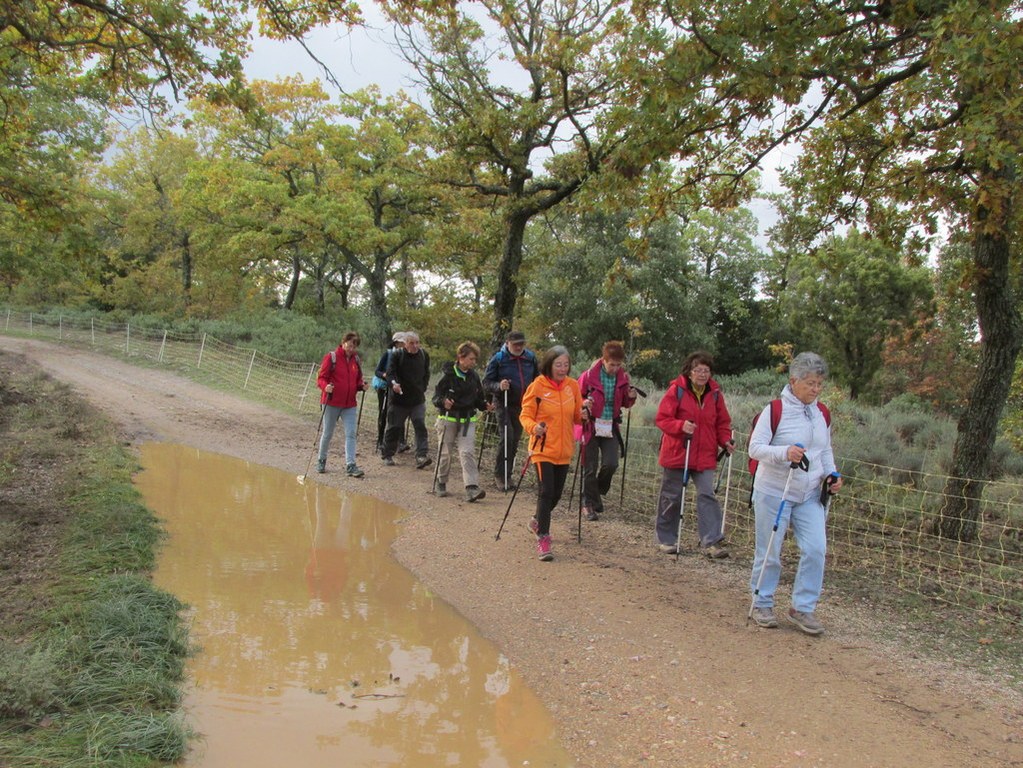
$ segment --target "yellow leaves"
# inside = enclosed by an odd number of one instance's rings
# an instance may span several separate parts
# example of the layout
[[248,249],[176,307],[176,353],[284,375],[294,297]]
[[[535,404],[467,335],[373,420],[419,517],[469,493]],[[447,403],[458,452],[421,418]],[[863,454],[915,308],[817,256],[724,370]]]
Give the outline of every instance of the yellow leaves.
[[255,0],[254,4],[262,35],[274,39],[286,39],[294,37],[302,37],[317,27],[337,23],[353,26],[362,22],[362,14],[357,2],[347,2],[343,0]]

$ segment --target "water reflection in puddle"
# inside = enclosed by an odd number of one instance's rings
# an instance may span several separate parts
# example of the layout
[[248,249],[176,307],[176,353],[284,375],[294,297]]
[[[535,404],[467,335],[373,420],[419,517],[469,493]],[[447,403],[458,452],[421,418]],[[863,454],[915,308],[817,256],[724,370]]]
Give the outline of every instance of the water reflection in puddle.
[[392,559],[388,551],[401,510],[368,497],[342,492],[311,482],[301,486],[294,475],[181,446],[153,443],[142,447],[143,472],[135,479],[149,507],[161,517],[170,536],[161,553],[155,581],[192,607],[192,638],[202,649],[190,663],[191,686],[186,703],[192,723],[204,737],[185,764],[207,768],[317,766],[566,766],[572,764],[555,740],[550,716],[497,649]]

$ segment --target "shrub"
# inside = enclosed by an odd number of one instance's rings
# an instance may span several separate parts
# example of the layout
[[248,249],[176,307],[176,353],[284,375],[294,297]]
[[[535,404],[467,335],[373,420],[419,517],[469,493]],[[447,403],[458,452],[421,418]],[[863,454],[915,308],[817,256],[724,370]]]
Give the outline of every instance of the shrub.
[[58,666],[49,652],[35,648],[14,645],[0,640],[0,720],[10,720],[32,722],[59,709],[59,690],[55,681],[58,677]]

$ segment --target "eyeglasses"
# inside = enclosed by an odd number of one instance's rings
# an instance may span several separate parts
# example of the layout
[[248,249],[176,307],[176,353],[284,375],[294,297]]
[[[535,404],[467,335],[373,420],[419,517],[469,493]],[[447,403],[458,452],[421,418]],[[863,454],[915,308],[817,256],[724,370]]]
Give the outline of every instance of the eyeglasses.
[[708,367],[699,367],[691,369],[691,375],[708,375],[711,373],[711,369]]

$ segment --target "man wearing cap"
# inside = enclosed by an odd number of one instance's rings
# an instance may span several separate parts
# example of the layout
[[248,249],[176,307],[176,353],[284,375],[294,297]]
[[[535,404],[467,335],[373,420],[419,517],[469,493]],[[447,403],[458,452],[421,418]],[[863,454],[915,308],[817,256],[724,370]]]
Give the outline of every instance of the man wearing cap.
[[377,393],[378,400],[377,435],[376,451],[382,453],[390,390],[386,380],[389,361],[397,351],[404,348],[405,333],[400,331],[394,333],[389,347],[384,352],[375,369],[372,384]]
[[503,346],[489,361],[483,379],[484,389],[493,396],[501,429],[501,440],[498,448],[495,472],[498,487],[502,490],[509,490],[518,445],[521,439],[522,429],[519,419],[522,406],[522,395],[539,373],[538,361],[533,351],[526,348],[526,336],[520,331],[510,331]]
[[415,467],[422,469],[433,462],[429,455],[428,432],[425,422],[426,396],[430,378],[428,353],[420,347],[420,340],[417,333],[410,331],[405,333],[404,349],[395,352],[388,363],[387,374],[390,402],[382,452],[383,461],[387,465],[394,465],[393,457],[398,449],[398,443],[406,419],[411,420],[415,434]]

